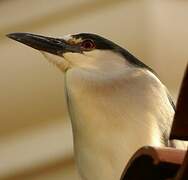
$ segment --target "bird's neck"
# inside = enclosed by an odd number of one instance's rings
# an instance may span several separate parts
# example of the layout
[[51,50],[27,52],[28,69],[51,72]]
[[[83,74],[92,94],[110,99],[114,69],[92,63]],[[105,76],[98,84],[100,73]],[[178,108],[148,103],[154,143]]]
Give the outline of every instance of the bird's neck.
[[[146,145],[161,145],[160,137],[161,133],[159,130],[158,119],[164,121],[160,114],[160,108],[156,109],[156,103],[162,105],[164,115],[167,119],[171,116],[171,112],[167,112],[165,108],[166,99],[164,99],[165,93],[160,82],[154,77],[147,75],[141,70],[128,70],[106,76],[106,74],[84,71],[78,69],[74,69],[66,74],[66,88],[71,119],[72,123],[74,140],[74,146],[78,165],[84,177],[88,180],[98,179],[99,180],[103,179],[116,180],[120,175],[127,161],[135,150],[141,146]],[[93,174],[94,179],[88,179],[88,175],[86,172]],[[154,100],[152,98],[156,96]]]

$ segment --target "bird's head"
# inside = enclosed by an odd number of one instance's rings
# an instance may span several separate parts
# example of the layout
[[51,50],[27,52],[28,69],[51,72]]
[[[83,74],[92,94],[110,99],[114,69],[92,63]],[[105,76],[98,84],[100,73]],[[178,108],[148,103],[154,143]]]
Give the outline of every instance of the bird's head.
[[97,70],[108,71],[115,71],[133,65],[137,66],[146,67],[146,65],[141,62],[127,51],[111,41],[104,38],[95,34],[82,33],[71,35],[64,36],[63,38],[55,38],[38,35],[27,33],[13,33],[6,35],[10,38],[20,42],[40,51],[46,56],[48,60],[57,65],[62,71],[66,71],[72,68],[77,68]]

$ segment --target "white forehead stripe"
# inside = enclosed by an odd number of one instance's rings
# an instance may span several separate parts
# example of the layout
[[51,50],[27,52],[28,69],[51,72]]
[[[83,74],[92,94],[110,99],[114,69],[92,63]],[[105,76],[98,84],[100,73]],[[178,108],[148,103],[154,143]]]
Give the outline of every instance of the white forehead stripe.
[[63,36],[63,39],[67,42],[71,44],[77,44],[83,41],[82,40],[81,38],[75,38],[71,35],[70,34],[68,35]]
[[64,36],[63,35],[63,39],[66,41],[67,41],[73,38],[71,34],[69,34]]

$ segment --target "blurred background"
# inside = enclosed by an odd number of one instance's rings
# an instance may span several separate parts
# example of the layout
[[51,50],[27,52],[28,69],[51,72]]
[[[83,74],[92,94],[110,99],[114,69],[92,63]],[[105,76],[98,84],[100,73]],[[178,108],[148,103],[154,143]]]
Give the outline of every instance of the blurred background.
[[79,32],[93,32],[104,36],[126,48],[144,62],[156,70],[160,77],[176,100],[180,86],[184,70],[186,66],[188,58],[188,24],[187,26],[188,12],[187,10],[188,4],[187,0],[52,0],[34,0],[30,1],[22,0],[0,0],[0,179],[5,180],[80,180],[74,163],[71,128],[64,96],[64,81],[63,74],[51,64],[50,65],[39,52],[9,39],[4,35],[13,32],[28,32],[58,37],[68,34]]

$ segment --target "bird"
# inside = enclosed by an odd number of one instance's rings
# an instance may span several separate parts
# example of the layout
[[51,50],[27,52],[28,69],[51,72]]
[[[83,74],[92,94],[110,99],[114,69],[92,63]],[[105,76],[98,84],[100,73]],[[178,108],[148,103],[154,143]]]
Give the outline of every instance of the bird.
[[45,56],[48,61],[54,64],[61,70],[64,75],[65,81],[65,93],[66,101],[72,126],[73,137],[75,158],[79,173],[83,180],[119,180],[125,166],[135,151],[143,146],[152,146],[163,147],[168,146],[181,147],[182,143],[171,143],[168,138],[175,110],[175,106],[165,85],[160,81],[159,77],[154,70],[145,64],[127,50],[110,40],[99,35],[91,33],[79,33],[66,35],[59,38],[50,37],[28,33],[11,33],[6,36],[12,39],[38,50]]

